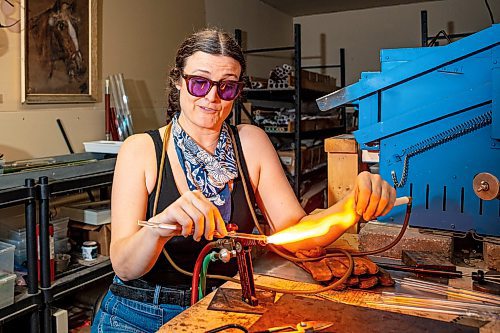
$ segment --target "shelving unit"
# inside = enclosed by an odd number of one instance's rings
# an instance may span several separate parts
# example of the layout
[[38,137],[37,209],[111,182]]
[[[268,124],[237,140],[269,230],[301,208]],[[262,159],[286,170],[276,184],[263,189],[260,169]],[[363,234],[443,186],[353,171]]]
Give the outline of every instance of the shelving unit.
[[[27,231],[28,283],[27,292],[17,296],[14,304],[0,310],[0,331],[4,322],[30,313],[30,331],[52,333],[52,318],[51,307],[54,302],[68,295],[97,281],[107,278],[114,273],[109,258],[90,267],[83,266],[79,267],[66,274],[56,274],[55,281],[51,282],[50,275],[49,209],[50,200],[55,197],[96,189],[108,189],[112,184],[115,158],[107,158],[102,154],[78,154],[55,157],[66,162],[78,159],[87,159],[89,163],[70,163],[64,166],[56,165],[52,168],[42,170],[5,175],[0,178],[0,208],[26,203],[25,211]],[[39,207],[40,275],[40,288],[38,288],[37,272],[36,227],[36,210],[37,202]],[[23,177],[33,177],[26,179],[24,187],[18,185]],[[35,183],[34,177],[38,177],[39,182]],[[7,189],[3,190],[1,185],[5,185]]]
[[4,308],[0,309],[0,331],[2,326],[7,322],[20,316],[29,315],[29,328],[30,332],[38,332],[39,324],[39,318],[38,311],[42,301],[41,294],[38,289],[37,272],[36,239],[36,194],[35,181],[32,179],[26,179],[24,186],[17,186],[11,187],[0,183],[0,209],[23,204],[25,205],[26,240],[27,252],[27,263],[28,269],[27,286],[22,288],[21,292],[14,296],[14,303]]
[[51,303],[67,295],[77,289],[83,288],[92,283],[107,277],[113,274],[113,270],[109,259],[90,267],[81,267],[81,269],[73,273],[60,278],[51,283],[50,278],[49,226],[49,202],[51,197],[70,194],[96,188],[104,188],[112,185],[113,173],[113,168],[96,173],[50,182],[47,176],[40,177],[38,182],[40,209],[40,236],[41,268],[41,286],[43,297],[42,318],[43,328],[43,332],[52,332],[51,307]]
[[[244,50],[245,55],[253,54],[286,51],[293,51],[293,56],[294,62],[293,67],[295,84],[293,88],[285,89],[244,89],[243,94],[243,98],[252,103],[252,106],[263,108],[280,108],[295,109],[295,119],[292,132],[275,131],[264,128],[270,137],[292,139],[294,143],[294,158],[293,165],[294,173],[287,173],[297,196],[300,200],[301,195],[300,191],[301,183],[304,179],[324,170],[326,176],[326,164],[314,167],[307,170],[302,170],[301,160],[302,161],[301,151],[302,141],[306,139],[321,139],[346,132],[346,125],[345,108],[339,109],[342,123],[337,126],[333,126],[329,128],[315,129],[306,129],[302,128],[302,102],[307,101],[312,101],[330,92],[319,91],[308,89],[301,87],[303,69],[339,68],[340,72],[340,83],[341,87],[345,87],[345,50],[340,48],[340,63],[333,65],[311,66],[302,66],[301,55],[301,28],[300,24],[294,24],[294,45],[290,46]],[[235,124],[241,123],[241,113],[246,111],[242,109],[242,104],[235,104]],[[241,41],[242,31],[237,29],[235,32],[235,38],[241,46]],[[247,113],[248,118],[253,119],[252,114]]]
[[452,39],[465,37],[470,35],[473,33],[462,33],[450,34],[444,35],[444,31],[440,31],[436,36],[429,37],[428,32],[428,19],[426,10],[421,10],[421,46],[424,47],[432,46],[432,44],[438,40],[441,40],[449,38]]

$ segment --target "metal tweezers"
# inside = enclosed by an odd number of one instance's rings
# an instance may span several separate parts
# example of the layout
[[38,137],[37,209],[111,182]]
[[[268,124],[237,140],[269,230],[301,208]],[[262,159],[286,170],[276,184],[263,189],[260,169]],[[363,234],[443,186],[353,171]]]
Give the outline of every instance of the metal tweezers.
[[137,222],[139,226],[148,227],[165,229],[172,230],[176,230],[181,231],[182,229],[180,225],[178,224],[158,223],[146,221],[138,220],[138,222]]
[[[158,228],[172,230],[181,231],[182,227],[178,224],[162,223],[157,223],[148,221],[138,220],[138,225],[145,227]],[[237,238],[251,240],[259,241],[267,243],[267,235],[255,234],[241,233],[230,231],[227,236],[231,238]]]
[[265,235],[259,234],[237,233],[239,232],[230,231],[227,236],[231,238],[237,238],[250,240],[261,241],[267,243],[267,238],[269,238]]

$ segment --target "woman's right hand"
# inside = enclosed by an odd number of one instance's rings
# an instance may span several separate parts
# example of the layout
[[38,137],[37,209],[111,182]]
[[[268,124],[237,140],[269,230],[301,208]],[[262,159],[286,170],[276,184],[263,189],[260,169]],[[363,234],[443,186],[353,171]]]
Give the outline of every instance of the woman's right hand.
[[[149,219],[149,222],[171,224],[179,224],[182,229],[181,233],[185,238],[192,234],[195,241],[199,241],[203,235],[208,240],[212,240],[215,233],[219,237],[227,236],[227,232],[224,221],[217,207],[210,202],[200,191],[195,190],[186,192],[163,211]],[[174,231],[160,228],[154,228],[154,230],[164,237],[174,235]]]

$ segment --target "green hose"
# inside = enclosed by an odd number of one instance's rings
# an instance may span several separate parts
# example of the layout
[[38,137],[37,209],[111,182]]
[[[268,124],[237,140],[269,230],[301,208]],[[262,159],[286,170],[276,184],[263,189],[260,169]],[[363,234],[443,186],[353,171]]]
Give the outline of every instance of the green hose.
[[202,269],[200,273],[199,285],[198,292],[198,298],[201,299],[204,297],[206,289],[206,279],[208,267],[210,261],[214,261],[216,260],[215,256],[216,252],[211,252],[205,256],[204,261],[203,259]]

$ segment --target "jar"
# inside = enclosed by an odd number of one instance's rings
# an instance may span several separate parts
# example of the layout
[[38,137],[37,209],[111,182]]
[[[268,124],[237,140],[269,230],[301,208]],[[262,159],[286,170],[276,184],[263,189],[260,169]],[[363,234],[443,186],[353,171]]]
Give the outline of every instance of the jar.
[[83,260],[93,260],[97,259],[97,251],[98,247],[97,246],[97,242],[93,241],[85,241],[82,246],[82,256]]

